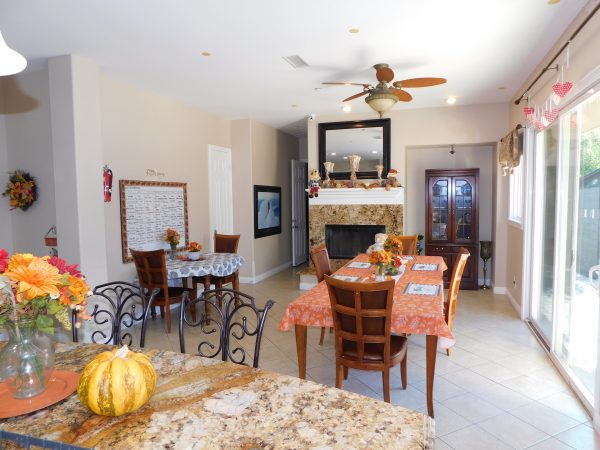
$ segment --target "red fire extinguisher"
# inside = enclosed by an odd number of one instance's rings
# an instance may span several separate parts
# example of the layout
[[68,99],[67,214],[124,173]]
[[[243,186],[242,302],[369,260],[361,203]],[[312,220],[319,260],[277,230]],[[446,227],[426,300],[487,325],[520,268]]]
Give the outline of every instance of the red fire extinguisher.
[[105,165],[104,168],[103,176],[104,192],[104,202],[110,202],[111,200],[112,188],[112,182],[113,174],[112,170],[109,169],[107,165]]

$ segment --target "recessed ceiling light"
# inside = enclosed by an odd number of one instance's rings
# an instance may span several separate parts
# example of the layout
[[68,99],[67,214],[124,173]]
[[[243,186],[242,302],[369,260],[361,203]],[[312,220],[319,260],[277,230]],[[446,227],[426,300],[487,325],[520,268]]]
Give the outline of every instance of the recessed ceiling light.
[[344,104],[342,107],[342,111],[346,113],[347,113],[351,112],[352,108],[351,105],[347,104]]
[[207,51],[205,51],[201,53],[201,55],[206,57],[211,56],[211,53]]
[[357,28],[350,28],[349,31],[350,33],[355,34],[360,32],[361,31]]
[[377,154],[379,152],[377,150],[373,150],[371,153],[373,154]]
[[323,88],[319,87],[315,87],[314,89],[315,91],[319,91]]
[[332,156],[336,156],[338,154],[336,152],[332,152],[331,154]]
[[299,105],[296,104],[292,104],[291,107],[295,108]]
[[342,158],[346,160],[349,158],[346,156],[345,156]]
[[454,97],[448,97],[446,101],[448,105],[449,104],[452,105],[456,103],[456,98]]

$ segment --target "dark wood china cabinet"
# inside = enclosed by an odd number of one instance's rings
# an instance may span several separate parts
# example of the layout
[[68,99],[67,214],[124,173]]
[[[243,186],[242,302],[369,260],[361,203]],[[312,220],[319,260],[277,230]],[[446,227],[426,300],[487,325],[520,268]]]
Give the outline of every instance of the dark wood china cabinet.
[[478,289],[478,187],[479,169],[459,169],[455,170],[426,170],[426,184],[427,200],[425,250],[427,255],[443,256],[449,269],[444,272],[444,286],[448,287],[456,257],[460,247],[464,247],[471,253],[464,271],[461,283],[461,289]]

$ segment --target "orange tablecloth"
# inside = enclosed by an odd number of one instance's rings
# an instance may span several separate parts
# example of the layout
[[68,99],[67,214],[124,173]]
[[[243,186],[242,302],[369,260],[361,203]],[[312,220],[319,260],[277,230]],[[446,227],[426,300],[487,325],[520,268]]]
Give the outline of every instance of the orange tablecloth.
[[[455,338],[444,320],[444,295],[442,275],[447,268],[443,258],[435,256],[416,256],[414,260],[407,263],[405,271],[396,284],[394,295],[394,303],[392,311],[392,323],[391,328],[393,333],[403,333],[433,335],[440,337],[440,346],[445,349],[455,344]],[[333,327],[333,320],[327,288],[325,282],[321,282],[289,304],[279,326],[280,331],[287,331],[294,325]],[[409,295],[404,293],[408,283],[437,284],[440,288],[437,296]],[[366,269],[347,268],[347,265],[338,270],[335,274],[364,277],[369,277],[373,271],[373,267]],[[438,271],[434,272],[424,271],[413,271],[412,267],[414,263],[438,264]],[[368,262],[368,256],[362,253],[351,261]]]

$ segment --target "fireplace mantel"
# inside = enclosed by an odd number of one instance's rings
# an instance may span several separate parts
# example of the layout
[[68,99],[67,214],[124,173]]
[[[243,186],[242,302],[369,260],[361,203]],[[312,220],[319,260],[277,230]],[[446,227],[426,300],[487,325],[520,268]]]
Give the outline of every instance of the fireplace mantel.
[[370,205],[404,205],[404,187],[392,188],[387,192],[384,188],[374,188],[370,189],[358,188],[320,188],[318,197],[309,198],[309,205]]

